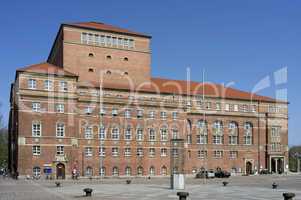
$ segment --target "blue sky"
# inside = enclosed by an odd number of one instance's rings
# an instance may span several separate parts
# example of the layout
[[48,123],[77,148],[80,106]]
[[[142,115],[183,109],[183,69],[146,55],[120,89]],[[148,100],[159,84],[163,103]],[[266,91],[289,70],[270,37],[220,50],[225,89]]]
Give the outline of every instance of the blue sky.
[[[235,88],[251,91],[258,82],[266,77],[270,78],[271,86],[259,92],[260,94],[275,97],[276,91],[287,88],[289,104],[289,145],[301,144],[300,129],[297,122],[301,117],[300,107],[301,97],[300,89],[301,61],[301,1],[295,0],[285,1],[281,0],[236,0],[180,1],[176,0],[146,1],[139,0],[123,1],[112,0],[108,1],[91,0],[87,1],[64,1],[60,0],[42,1],[12,1],[1,1],[0,14],[1,29],[0,34],[0,61],[1,65],[0,84],[1,93],[0,100],[2,104],[1,110],[7,122],[9,106],[9,92],[10,84],[14,79],[16,69],[28,65],[41,62],[46,60],[60,23],[67,22],[92,21],[98,21],[119,26],[152,35],[152,75],[156,76],[180,79],[186,79],[186,68],[190,67],[192,80],[202,81],[202,70],[206,69],[206,80],[218,83],[228,83],[233,81]],[[288,78],[287,83],[275,84],[274,72],[287,66]]]

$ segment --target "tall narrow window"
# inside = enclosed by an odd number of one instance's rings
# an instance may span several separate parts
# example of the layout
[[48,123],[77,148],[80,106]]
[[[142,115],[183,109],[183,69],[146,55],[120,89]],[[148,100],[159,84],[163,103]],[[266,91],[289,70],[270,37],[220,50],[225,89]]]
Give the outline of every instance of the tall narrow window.
[[89,127],[85,127],[85,139],[92,139],[93,137],[93,130],[91,126],[87,126]]
[[197,126],[198,126],[198,130],[199,134],[197,136],[197,143],[200,144],[207,144],[208,142],[208,129],[207,122],[203,120],[199,120]]
[[99,130],[99,138],[100,140],[104,140],[106,137],[106,133],[104,125],[100,125]]
[[161,135],[161,141],[167,141],[168,139],[168,132],[167,127],[163,126],[165,127],[162,127],[160,131]]
[[112,156],[117,157],[115,156],[119,156],[119,151],[118,147],[113,147],[112,150]]
[[42,127],[40,122],[33,122],[32,125],[32,136],[35,137],[40,137],[42,132]]
[[215,121],[213,125],[213,144],[223,144],[223,125],[221,121]]
[[60,81],[59,84],[59,90],[62,92],[67,92],[68,90],[68,83],[65,81]]
[[48,91],[54,90],[53,89],[53,82],[50,80],[45,80],[44,83],[44,89]]
[[153,128],[150,128],[149,131],[149,141],[155,141],[156,140],[156,136],[155,131]]
[[85,156],[87,157],[91,157],[93,154],[92,147],[85,147]]
[[41,110],[41,104],[38,102],[33,102],[32,105],[32,111],[35,112],[40,112]]
[[125,138],[123,139],[127,140],[131,140],[132,138],[132,130],[131,126],[127,126],[126,130],[125,131]]
[[137,128],[137,139],[136,137],[137,141],[143,141],[143,129],[141,128]]
[[60,122],[56,124],[56,136],[59,137],[64,137],[65,135],[65,124],[61,122]]
[[56,146],[56,155],[60,156],[64,155],[64,146]]
[[250,145],[252,144],[253,130],[253,126],[250,122],[246,122],[244,125],[244,144],[246,145]]
[[37,84],[35,79],[29,79],[28,82],[28,89],[36,89],[37,88]]
[[37,156],[41,154],[41,146],[37,145],[34,145],[32,148],[32,152],[34,156]]
[[114,140],[119,140],[119,128],[115,127],[112,129],[111,138]]
[[235,122],[230,122],[229,125],[229,144],[232,145],[237,145],[238,143],[238,124]]

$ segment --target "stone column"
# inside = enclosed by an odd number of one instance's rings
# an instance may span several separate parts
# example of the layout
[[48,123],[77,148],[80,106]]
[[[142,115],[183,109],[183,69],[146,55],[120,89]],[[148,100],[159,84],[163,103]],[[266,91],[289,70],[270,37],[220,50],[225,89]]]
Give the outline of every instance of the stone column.
[[277,175],[278,173],[278,158],[273,159],[275,160],[275,171]]

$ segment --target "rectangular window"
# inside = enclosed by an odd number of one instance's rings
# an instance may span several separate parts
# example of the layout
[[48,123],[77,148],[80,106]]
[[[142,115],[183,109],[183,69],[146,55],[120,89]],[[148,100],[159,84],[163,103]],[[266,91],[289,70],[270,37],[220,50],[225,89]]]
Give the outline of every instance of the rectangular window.
[[93,110],[93,108],[89,106],[85,108],[85,114],[89,115],[92,114]]
[[41,153],[41,146],[38,146],[36,145],[32,147],[32,152],[34,156],[40,155]]
[[53,82],[50,80],[45,80],[44,83],[44,89],[48,91],[54,90],[53,89]]
[[65,135],[65,127],[64,123],[57,123],[56,126],[56,136],[59,137],[64,137]]
[[110,36],[106,36],[106,46],[111,47],[112,45],[112,37]]
[[172,115],[173,120],[176,120],[178,117],[178,113],[177,112],[173,112]]
[[88,37],[87,34],[88,33],[83,32],[81,35],[81,43],[86,44],[87,44],[87,42],[88,38],[86,37]]
[[207,135],[203,134],[199,135],[197,135],[197,144],[207,144],[208,139]]
[[56,146],[56,155],[61,156],[65,155],[64,154],[64,146]]
[[118,110],[116,108],[112,108],[112,114],[113,116],[117,116],[118,114]]
[[172,148],[172,156],[174,157],[178,157],[179,153],[178,149],[174,148],[173,150]]
[[105,37],[106,36],[102,35],[100,37],[100,44],[104,46],[105,44]]
[[123,39],[122,38],[118,38],[118,46],[121,48],[123,48]]
[[132,129],[129,127],[127,127],[125,131],[125,138],[123,139],[127,140],[131,140],[132,138]]
[[225,104],[225,111],[230,111],[230,104]]
[[243,112],[248,112],[248,106],[247,105],[243,105]]
[[161,157],[166,157],[167,155],[167,149],[166,148],[162,148],[161,151]]
[[221,110],[221,103],[216,103],[216,110],[219,110],[217,111]]
[[218,159],[223,157],[223,151],[219,150],[215,150],[214,153],[214,158],[218,158]]
[[105,157],[106,153],[106,149],[103,147],[99,147],[99,156],[101,157]]
[[118,42],[116,37],[113,37],[112,40],[113,46],[116,47],[118,46]]
[[56,104],[56,112],[59,113],[64,113],[64,104]]
[[85,147],[85,156],[87,157],[91,157],[93,154],[92,147]]
[[112,156],[116,157],[119,156],[119,149],[117,147],[113,147],[112,150]]
[[143,155],[143,148],[137,148],[137,155],[138,157],[142,157]]
[[124,153],[125,157],[130,157],[131,155],[131,148],[125,148],[125,149]]
[[60,81],[59,84],[59,90],[62,92],[67,92],[68,90],[68,83],[65,81]]
[[131,110],[127,109],[125,111],[125,118],[131,118]]
[[237,145],[238,143],[238,136],[234,135],[230,135],[229,138],[229,144],[232,145]]
[[149,129],[149,141],[155,141],[156,140],[156,136],[155,131],[154,129]]
[[105,128],[102,124],[99,129],[99,138],[100,140],[104,140],[106,137],[106,133]]
[[93,137],[93,132],[92,127],[85,127],[85,139],[92,139]]
[[124,48],[129,48],[129,40],[128,39],[124,39]]
[[32,136],[35,137],[40,137],[42,132],[42,130],[41,123],[39,122],[33,122],[32,125]]
[[149,157],[155,157],[155,148],[150,148],[149,151]]
[[137,131],[137,141],[143,141],[143,129],[142,128],[138,128]]
[[163,110],[160,114],[162,120],[163,118],[165,120],[167,117],[167,113],[164,111]]
[[35,112],[40,112],[41,110],[41,104],[39,102],[36,102],[32,103],[32,111]]
[[137,118],[143,118],[143,110],[137,110]]
[[119,129],[118,128],[114,128],[113,127],[111,136],[113,140],[119,140]]
[[238,105],[236,104],[234,104],[234,111],[237,112],[239,111]]
[[130,39],[129,42],[129,48],[133,49],[135,47],[135,43],[133,39]]
[[36,89],[37,88],[37,84],[35,79],[29,79],[28,82],[28,89]]
[[222,144],[223,142],[223,136],[219,135],[214,135],[213,138],[213,144]]
[[238,156],[238,152],[236,151],[230,151],[229,158],[232,159],[236,159]]
[[149,114],[149,118],[154,119],[155,117],[155,111],[150,111]]
[[100,36],[96,34],[95,34],[94,38],[95,36],[95,43],[96,45],[100,45]]
[[205,150],[198,150],[198,157],[199,159],[203,159],[207,158],[207,151]]
[[88,35],[87,42],[88,44],[92,44],[94,41],[94,35],[90,33]]
[[212,106],[211,102],[207,102],[206,104],[206,108],[210,110],[212,107]]

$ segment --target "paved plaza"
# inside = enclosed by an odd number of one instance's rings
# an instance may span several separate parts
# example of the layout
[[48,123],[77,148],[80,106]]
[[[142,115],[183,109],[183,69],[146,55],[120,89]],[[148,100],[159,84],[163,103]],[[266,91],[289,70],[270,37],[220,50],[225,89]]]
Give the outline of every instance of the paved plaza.
[[[29,180],[22,180],[0,179],[0,200],[57,200],[68,199],[115,200],[148,200],[179,199],[176,195],[177,191],[169,189],[169,178],[153,178],[149,180],[142,178],[132,179],[132,184],[125,184],[126,179],[112,179],[90,180],[80,180],[76,181],[68,180],[62,181],[62,187],[55,187],[55,181],[37,180],[38,181]],[[301,175],[289,175],[287,176],[253,176],[247,177],[239,176],[226,179],[218,179],[208,180],[189,178],[186,179],[186,190],[190,194],[189,199],[195,200],[200,199],[227,199],[231,200],[236,199],[264,200],[269,199],[283,199],[282,192],[292,192],[296,194],[295,200],[301,199]],[[85,197],[82,190],[87,187],[93,188],[93,193],[92,197]],[[279,183],[279,187],[275,190],[271,189],[273,182]],[[222,187],[222,182],[226,180],[230,183],[227,187]]]

